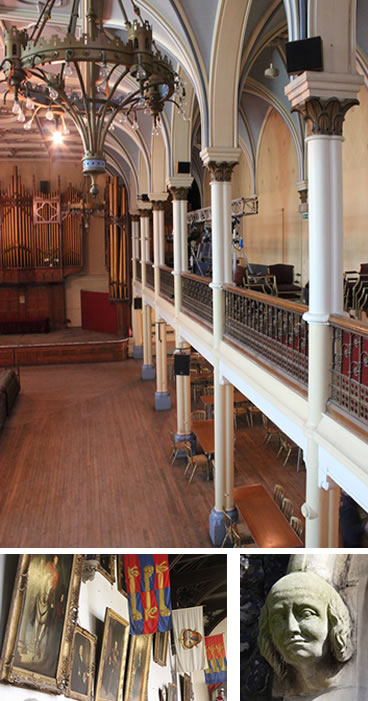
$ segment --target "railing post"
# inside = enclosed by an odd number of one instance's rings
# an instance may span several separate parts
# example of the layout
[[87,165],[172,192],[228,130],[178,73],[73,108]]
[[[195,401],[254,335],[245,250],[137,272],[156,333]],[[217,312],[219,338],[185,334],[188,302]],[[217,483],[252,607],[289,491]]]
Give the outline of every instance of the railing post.
[[159,318],[156,322],[156,381],[155,404],[155,409],[159,411],[163,410],[167,410],[171,408],[171,399],[168,390],[167,356],[167,326],[165,320]]

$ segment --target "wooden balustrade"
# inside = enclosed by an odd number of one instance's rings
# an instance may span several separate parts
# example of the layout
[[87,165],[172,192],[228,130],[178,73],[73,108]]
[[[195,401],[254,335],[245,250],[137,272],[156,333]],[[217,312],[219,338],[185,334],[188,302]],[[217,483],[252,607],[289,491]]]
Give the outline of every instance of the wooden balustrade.
[[189,273],[184,273],[181,275],[182,281],[182,306],[183,310],[188,312],[203,321],[212,326],[213,309],[212,290],[209,286],[211,279],[199,276]]
[[334,405],[352,417],[366,424],[368,420],[368,327],[360,322],[352,319],[332,314],[329,319],[329,323],[332,329],[332,353],[331,390],[329,405]]
[[245,348],[252,353],[264,359],[267,363],[304,386],[308,384],[308,326],[302,317],[307,308],[303,305],[286,300],[281,300],[266,294],[243,290],[229,286],[225,286],[225,326],[224,337],[229,340]]
[[172,269],[166,266],[160,266],[159,271],[160,269],[160,296],[164,297],[172,302],[174,299],[174,278],[172,273]]

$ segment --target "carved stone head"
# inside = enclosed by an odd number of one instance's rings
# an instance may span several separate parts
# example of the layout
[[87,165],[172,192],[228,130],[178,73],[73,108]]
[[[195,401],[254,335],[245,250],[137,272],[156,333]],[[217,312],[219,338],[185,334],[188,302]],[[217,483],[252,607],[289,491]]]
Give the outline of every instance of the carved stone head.
[[353,650],[351,639],[352,627],[349,612],[341,597],[331,585],[316,574],[309,572],[294,572],[280,579],[271,589],[266,600],[261,616],[258,642],[261,653],[273,668],[279,679],[284,679],[284,688],[297,694],[333,685],[333,679],[346,661],[352,656]]

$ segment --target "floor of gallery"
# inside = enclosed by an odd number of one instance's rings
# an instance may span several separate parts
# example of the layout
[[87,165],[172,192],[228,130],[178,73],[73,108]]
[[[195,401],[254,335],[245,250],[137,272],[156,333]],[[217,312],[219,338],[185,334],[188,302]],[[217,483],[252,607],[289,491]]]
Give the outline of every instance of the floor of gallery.
[[[0,547],[58,547],[74,548],[95,547],[109,548],[132,547],[210,547],[208,519],[213,503],[213,485],[198,473],[190,485],[184,477],[184,460],[177,460],[172,468],[169,461],[170,445],[168,429],[176,426],[175,385],[171,382],[170,389],[173,407],[170,411],[158,412],[154,410],[155,382],[140,380],[142,361],[129,360],[122,362],[20,368],[21,391],[16,404],[0,435],[1,465],[0,523]],[[263,446],[264,431],[258,419],[252,429],[243,425],[236,431],[235,467],[235,485],[263,482],[271,493],[275,482],[283,484],[287,496],[293,500],[297,517],[304,499],[305,471],[296,472],[294,456],[284,468],[281,459],[276,457],[276,446]]]

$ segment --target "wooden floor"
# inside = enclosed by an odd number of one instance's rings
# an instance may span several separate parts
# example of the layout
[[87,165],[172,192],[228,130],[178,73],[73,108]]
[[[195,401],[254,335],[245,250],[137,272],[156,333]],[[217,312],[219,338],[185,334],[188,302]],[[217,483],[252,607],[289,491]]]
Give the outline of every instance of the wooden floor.
[[[168,459],[170,451],[168,427],[175,429],[175,390],[171,385],[173,409],[169,412],[156,412],[153,407],[155,384],[140,380],[141,361],[129,360],[125,362],[21,368],[21,391],[14,410],[0,435],[1,468],[0,515],[0,546],[25,548],[56,547],[74,548],[167,547],[211,547],[208,531],[208,517],[213,504],[213,486],[198,474],[189,486],[183,476],[184,460],[179,460],[171,468]],[[287,495],[299,506],[304,500],[305,472],[296,473],[294,460],[283,469],[273,447],[263,448],[263,430],[260,425],[251,429],[243,427],[237,431],[235,485],[264,482],[271,492],[275,481],[284,484]]]

